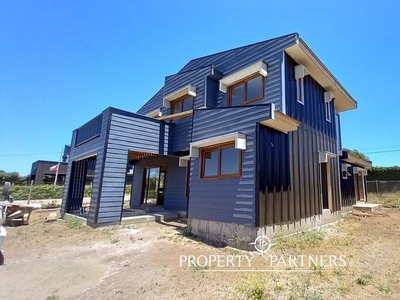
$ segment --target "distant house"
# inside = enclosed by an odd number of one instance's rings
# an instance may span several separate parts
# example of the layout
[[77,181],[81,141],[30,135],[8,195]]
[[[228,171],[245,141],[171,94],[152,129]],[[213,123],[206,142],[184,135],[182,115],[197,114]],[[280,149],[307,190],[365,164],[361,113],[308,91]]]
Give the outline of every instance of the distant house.
[[343,149],[340,157],[341,161],[341,193],[343,205],[348,206],[354,205],[356,201],[367,201],[367,187],[366,183],[367,169],[368,167],[372,167],[372,162],[352,155],[349,150]]
[[[32,164],[30,179],[34,181],[34,185],[49,184],[53,184],[54,182],[57,171],[54,167],[58,166],[58,161],[52,161],[38,160]],[[61,162],[59,168],[58,176],[57,180],[57,184],[63,185],[65,181],[65,177],[67,172],[67,168],[68,164]]]
[[178,73],[165,77],[164,86],[136,113],[109,108],[73,132],[70,157],[61,211],[62,215],[82,203],[83,192],[82,185],[89,162],[95,164],[93,190],[87,224],[97,226],[121,222],[126,173],[133,171],[132,189],[130,205],[133,209],[146,205],[158,205],[168,209],[187,213],[189,230],[198,235],[232,244],[232,236],[237,235],[251,241],[261,234],[272,235],[279,224],[282,230],[295,231],[338,220],[342,209],[367,197],[343,197],[342,185],[344,171],[356,172],[359,182],[366,180],[363,165],[356,165],[342,150],[340,130],[340,113],[357,108],[357,103],[298,35],[294,33],[285,36],[191,60]]

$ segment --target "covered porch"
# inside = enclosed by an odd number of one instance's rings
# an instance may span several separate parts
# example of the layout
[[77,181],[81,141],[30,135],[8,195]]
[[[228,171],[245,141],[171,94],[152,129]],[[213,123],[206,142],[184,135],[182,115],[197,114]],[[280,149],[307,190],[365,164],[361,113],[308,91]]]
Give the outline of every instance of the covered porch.
[[[101,114],[73,132],[70,157],[61,210],[62,217],[66,214],[75,214],[87,219],[87,224],[93,227],[112,224],[120,224],[124,218],[131,218],[133,214],[142,215],[150,212],[141,205],[150,206],[154,209],[160,207],[167,211],[186,211],[187,203],[185,196],[186,168],[179,167],[179,157],[171,155],[169,143],[171,137],[170,123],[163,121],[111,108],[108,108]],[[85,189],[85,180],[90,170],[93,170],[93,182],[90,203],[84,207],[83,200]],[[125,201],[125,191],[128,184],[131,184],[130,198]]]

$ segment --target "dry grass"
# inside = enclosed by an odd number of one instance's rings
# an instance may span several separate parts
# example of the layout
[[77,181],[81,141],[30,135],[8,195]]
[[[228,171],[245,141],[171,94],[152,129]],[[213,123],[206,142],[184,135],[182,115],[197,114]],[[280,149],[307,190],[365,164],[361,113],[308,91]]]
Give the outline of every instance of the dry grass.
[[368,195],[368,202],[373,203],[382,204],[383,207],[392,208],[396,208],[400,209],[400,191],[396,193],[374,194],[373,193],[369,194]]

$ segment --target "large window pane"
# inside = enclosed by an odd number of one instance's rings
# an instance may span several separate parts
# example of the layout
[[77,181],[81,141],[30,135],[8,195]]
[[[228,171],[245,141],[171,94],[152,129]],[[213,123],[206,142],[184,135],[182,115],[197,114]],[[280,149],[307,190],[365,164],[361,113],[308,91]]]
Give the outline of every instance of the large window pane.
[[245,84],[247,84],[246,89],[246,101],[250,101],[254,99],[257,99],[262,97],[263,90],[262,81],[262,77],[260,76],[250,80]]
[[183,100],[182,108],[182,111],[187,111],[193,109],[193,97],[190,97]]
[[216,150],[214,151],[206,152],[204,155],[204,175],[205,177],[210,176],[214,176],[218,175],[218,150]]
[[241,150],[234,148],[226,148],[221,150],[221,175],[232,174],[238,174],[239,172],[239,151]]
[[244,102],[244,85],[242,85],[232,88],[231,93],[231,106],[238,106],[243,104]]
[[174,113],[172,114],[182,112],[182,103],[183,102],[179,101],[173,104],[173,109],[172,113]]

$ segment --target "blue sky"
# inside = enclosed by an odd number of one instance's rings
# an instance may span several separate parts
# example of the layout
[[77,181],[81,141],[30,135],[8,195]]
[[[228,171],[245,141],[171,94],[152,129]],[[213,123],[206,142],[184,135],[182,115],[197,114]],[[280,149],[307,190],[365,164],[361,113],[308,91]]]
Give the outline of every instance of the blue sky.
[[29,174],[32,162],[40,159],[58,161],[62,147],[71,141],[72,131],[110,106],[135,112],[163,85],[165,76],[178,72],[190,59],[295,32],[303,39],[348,91],[358,101],[359,109],[341,113],[343,146],[367,153],[375,165],[400,165],[400,94],[398,90],[400,75],[399,43],[400,21],[400,1],[301,1],[188,1],[35,1],[0,1],[0,118],[2,126],[0,133],[0,170],[16,171],[24,175]]

